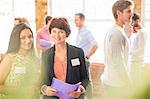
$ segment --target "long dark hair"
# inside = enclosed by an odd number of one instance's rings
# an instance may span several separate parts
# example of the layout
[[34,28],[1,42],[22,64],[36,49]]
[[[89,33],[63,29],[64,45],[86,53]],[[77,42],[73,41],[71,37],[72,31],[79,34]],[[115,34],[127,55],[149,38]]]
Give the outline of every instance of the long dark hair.
[[[20,33],[23,31],[21,30],[28,29],[31,31],[33,37],[33,33],[30,27],[27,25],[23,23],[20,24],[16,25],[13,29],[11,33],[10,39],[9,42],[8,49],[6,53],[8,53],[15,52],[15,53],[19,51],[20,47]],[[34,50],[33,44],[31,50]]]

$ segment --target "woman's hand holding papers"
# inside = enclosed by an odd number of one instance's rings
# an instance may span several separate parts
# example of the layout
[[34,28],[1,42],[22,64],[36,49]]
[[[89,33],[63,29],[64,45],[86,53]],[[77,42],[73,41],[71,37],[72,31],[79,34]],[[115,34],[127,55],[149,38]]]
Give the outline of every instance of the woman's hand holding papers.
[[80,85],[77,90],[78,91],[68,93],[70,97],[71,96],[75,98],[81,97],[79,96],[87,91],[85,89],[82,85]]
[[49,86],[47,86],[46,91],[46,95],[49,96],[55,96],[57,93],[57,91],[51,87]]
[[43,94],[44,95],[51,96],[55,96],[57,93],[57,91],[51,87],[49,86],[44,85],[43,87],[42,85],[41,91]]

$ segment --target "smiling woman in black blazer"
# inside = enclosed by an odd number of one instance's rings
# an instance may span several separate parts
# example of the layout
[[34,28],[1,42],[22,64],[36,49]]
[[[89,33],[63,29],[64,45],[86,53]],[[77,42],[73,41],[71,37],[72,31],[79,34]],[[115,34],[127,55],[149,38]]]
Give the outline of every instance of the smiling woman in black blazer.
[[66,44],[66,39],[69,35],[71,31],[70,32],[70,27],[66,19],[64,18],[54,18],[52,21],[52,22],[49,29],[50,33],[53,38],[55,42],[55,45],[51,48],[44,52],[42,56],[42,73],[43,81],[41,89],[42,94],[43,92],[44,98],[45,99],[57,99],[61,97],[59,97],[54,96],[57,94],[57,90],[53,89],[51,86],[52,80],[54,77],[66,83],[72,84],[76,84],[79,82],[81,82],[81,84],[76,91],[69,94],[71,96],[75,98],[77,98],[84,99],[81,94],[81,93],[85,92],[85,88],[87,85],[89,81],[89,79],[87,75],[87,71],[86,69],[85,62],[84,53],[82,49],[68,44],[67,42]]

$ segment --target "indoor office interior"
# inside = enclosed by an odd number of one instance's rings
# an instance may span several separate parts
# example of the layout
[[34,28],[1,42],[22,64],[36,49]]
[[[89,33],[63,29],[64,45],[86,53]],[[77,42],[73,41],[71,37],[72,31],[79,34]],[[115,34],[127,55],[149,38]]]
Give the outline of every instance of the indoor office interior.
[[[104,48],[104,38],[106,34],[108,29],[114,24],[114,18],[112,14],[112,4],[117,0],[0,0],[0,55],[4,55],[7,50],[10,34],[13,28],[14,24],[14,19],[17,17],[23,17],[28,19],[29,23],[30,26],[33,31],[35,37],[38,30],[43,27],[44,23],[44,19],[46,15],[49,15],[53,17],[66,17],[71,27],[71,34],[67,40],[70,44],[75,45],[75,40],[78,29],[75,25],[74,21],[74,17],[76,13],[80,12],[84,14],[86,18],[86,19],[85,23],[87,27],[92,33],[98,44],[98,49],[90,59],[91,63],[91,70],[93,86],[93,94],[94,98],[92,99],[102,99],[103,95],[103,90],[101,85],[100,76],[102,74],[104,67]],[[149,34],[150,36],[150,0],[133,0],[135,4],[134,12],[136,12],[140,14],[142,22],[143,25],[148,32],[148,36]],[[144,71],[149,72],[150,72],[150,41],[149,35],[146,44],[144,61],[145,65],[143,68]]]

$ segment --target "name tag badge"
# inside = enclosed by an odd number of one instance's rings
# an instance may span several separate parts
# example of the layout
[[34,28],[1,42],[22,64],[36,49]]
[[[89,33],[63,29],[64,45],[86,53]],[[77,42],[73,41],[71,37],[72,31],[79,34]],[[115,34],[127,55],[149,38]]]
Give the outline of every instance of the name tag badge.
[[24,67],[15,67],[15,73],[22,74],[26,73],[26,68]]
[[79,58],[75,58],[77,59],[71,59],[72,66],[76,66],[81,64],[80,63]]

